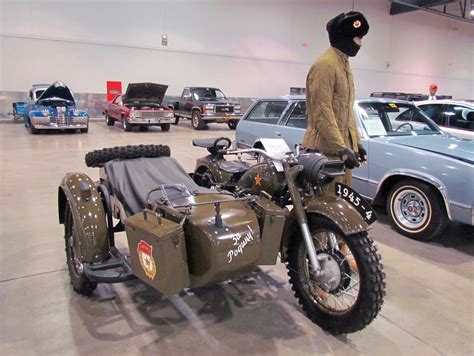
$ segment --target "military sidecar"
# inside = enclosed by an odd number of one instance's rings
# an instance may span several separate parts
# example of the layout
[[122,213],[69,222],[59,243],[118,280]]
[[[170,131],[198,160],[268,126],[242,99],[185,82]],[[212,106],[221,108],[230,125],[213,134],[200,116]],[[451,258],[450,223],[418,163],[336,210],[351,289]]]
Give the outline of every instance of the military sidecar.
[[[186,288],[193,288],[235,277],[254,270],[258,264],[275,263],[280,243],[286,211],[274,205],[268,198],[251,196],[242,198],[198,186],[174,158],[170,157],[168,146],[149,145],[109,149],[91,152],[86,157],[87,166],[100,167],[100,182],[94,182],[84,173],[68,173],[63,179],[59,188],[59,220],[64,224],[68,268],[74,289],[80,293],[88,294],[100,283],[118,283],[137,277],[166,295],[172,295]],[[114,234],[125,229],[131,257],[123,255],[115,246]]]

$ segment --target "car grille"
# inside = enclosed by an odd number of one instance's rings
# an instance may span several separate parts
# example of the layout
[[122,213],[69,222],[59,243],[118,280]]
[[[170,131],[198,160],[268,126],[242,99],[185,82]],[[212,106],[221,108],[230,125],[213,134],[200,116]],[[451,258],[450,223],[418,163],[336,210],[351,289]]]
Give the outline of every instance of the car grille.
[[234,107],[232,106],[216,106],[216,113],[233,113],[234,109]]
[[163,118],[165,113],[165,111],[161,111],[163,112],[142,112],[141,115],[142,119],[148,119],[159,118]]
[[52,123],[56,123],[56,124],[61,126],[71,124],[73,123],[73,119],[72,117],[68,118],[64,116],[51,116],[50,121]]
[[73,118],[67,118],[66,113],[66,107],[57,107],[56,110],[56,116],[51,116],[50,122],[52,123],[56,123],[56,124],[61,126],[69,124],[73,122]]

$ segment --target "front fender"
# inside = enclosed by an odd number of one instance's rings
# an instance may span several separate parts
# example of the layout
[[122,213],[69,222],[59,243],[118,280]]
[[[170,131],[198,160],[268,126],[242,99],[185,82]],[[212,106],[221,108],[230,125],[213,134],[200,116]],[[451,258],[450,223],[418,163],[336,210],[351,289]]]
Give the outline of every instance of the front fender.
[[[344,200],[335,196],[320,196],[304,203],[305,210],[308,217],[313,214],[320,215],[325,217],[337,225],[338,227],[346,236],[369,230],[369,226],[364,220],[357,210]],[[300,234],[300,230],[298,225],[295,211],[293,209],[288,216],[283,233],[280,251],[281,251],[282,261],[286,261],[287,250],[292,236],[296,233]]]
[[[77,231],[83,262],[94,262],[102,260],[108,256],[109,252],[109,244],[106,220],[106,213],[101,199],[93,181],[84,173],[67,173],[63,179],[58,189],[58,203],[59,221],[62,225],[65,219],[64,212],[67,204],[70,204],[74,223]],[[86,189],[90,188],[91,192],[90,197],[84,198],[81,193],[81,189]]]

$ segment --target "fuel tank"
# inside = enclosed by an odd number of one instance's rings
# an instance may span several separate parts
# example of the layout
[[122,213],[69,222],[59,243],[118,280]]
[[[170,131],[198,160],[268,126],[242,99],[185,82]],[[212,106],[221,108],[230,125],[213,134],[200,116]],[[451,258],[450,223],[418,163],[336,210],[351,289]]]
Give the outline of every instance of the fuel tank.
[[284,172],[278,172],[272,163],[260,163],[249,168],[240,179],[238,183],[239,187],[243,188],[246,193],[258,195],[262,190],[273,196],[282,196],[286,191],[286,184]]

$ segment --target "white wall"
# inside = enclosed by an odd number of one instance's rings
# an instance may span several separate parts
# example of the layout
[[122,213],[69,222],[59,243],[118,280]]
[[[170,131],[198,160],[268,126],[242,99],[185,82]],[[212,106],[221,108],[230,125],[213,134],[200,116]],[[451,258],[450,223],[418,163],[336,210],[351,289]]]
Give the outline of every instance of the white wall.
[[[34,83],[48,83],[61,78],[76,92],[105,92],[105,82],[110,79],[125,82],[151,81],[169,84],[168,94],[179,94],[185,85],[206,85],[219,86],[230,96],[288,95],[290,86],[304,87],[306,74],[312,61],[328,47],[325,23],[340,12],[351,10],[353,0],[148,0],[132,1],[110,0],[53,0],[19,1],[0,0],[0,91],[25,91]],[[426,93],[429,82],[439,83],[439,94],[449,94],[459,98],[474,98],[474,25],[419,11],[392,17],[388,15],[389,4],[388,0],[355,0],[355,9],[363,12],[369,20],[371,29],[358,56],[351,60],[355,76],[358,97],[366,96],[373,91],[403,91]],[[161,46],[161,34],[168,34],[168,47]]]

